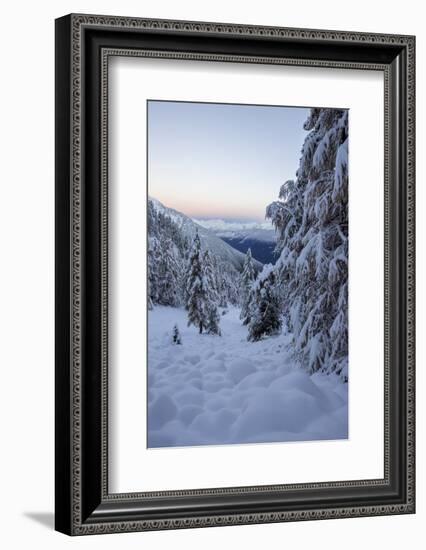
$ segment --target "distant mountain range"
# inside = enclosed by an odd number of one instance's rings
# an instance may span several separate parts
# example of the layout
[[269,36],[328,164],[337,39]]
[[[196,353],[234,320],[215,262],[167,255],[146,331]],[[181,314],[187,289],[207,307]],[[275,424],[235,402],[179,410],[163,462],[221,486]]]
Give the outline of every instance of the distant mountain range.
[[219,219],[207,220],[194,219],[195,223],[209,230],[224,241],[240,252],[245,253],[250,248],[254,258],[263,264],[270,263],[275,263],[276,258],[274,253],[276,242],[276,234],[270,222],[259,223],[255,222],[230,222]]

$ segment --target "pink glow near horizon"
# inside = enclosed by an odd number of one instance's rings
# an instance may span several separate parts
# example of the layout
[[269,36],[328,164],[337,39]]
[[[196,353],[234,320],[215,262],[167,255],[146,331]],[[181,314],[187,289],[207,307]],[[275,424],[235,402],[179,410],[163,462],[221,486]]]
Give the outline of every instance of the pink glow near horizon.
[[156,198],[166,206],[176,209],[190,217],[249,220],[261,222],[265,219],[265,207],[277,197],[281,184],[295,176],[305,135],[303,126],[309,112],[306,108],[242,105],[185,103],[170,101],[148,101],[148,190],[150,195]]
[[150,193],[150,195],[159,200],[163,205],[176,210],[192,218],[210,219],[214,218],[237,219],[248,219],[256,221],[262,221],[264,217],[259,216],[259,211],[262,207],[265,211],[264,205],[259,205],[251,206],[247,204],[240,205],[236,204],[230,204],[226,205],[219,201],[214,201],[202,202],[198,200],[192,200],[188,198],[183,199],[170,193],[166,194],[158,193]]

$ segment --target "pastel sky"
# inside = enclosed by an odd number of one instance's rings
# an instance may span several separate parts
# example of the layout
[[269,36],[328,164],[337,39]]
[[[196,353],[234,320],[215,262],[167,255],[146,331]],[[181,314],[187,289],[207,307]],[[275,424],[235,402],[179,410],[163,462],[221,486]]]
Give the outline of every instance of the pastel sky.
[[294,178],[298,166],[301,148],[307,132],[302,129],[309,112],[307,108],[161,101],[149,100],[148,105],[148,193],[164,204],[194,218],[251,221],[264,221],[266,206],[278,196],[280,185],[288,179]]

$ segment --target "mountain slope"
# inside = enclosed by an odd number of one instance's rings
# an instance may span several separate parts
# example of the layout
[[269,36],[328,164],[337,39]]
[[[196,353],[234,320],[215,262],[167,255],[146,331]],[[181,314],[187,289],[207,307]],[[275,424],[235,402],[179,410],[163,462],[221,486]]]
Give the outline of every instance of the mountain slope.
[[[239,271],[242,269],[245,257],[243,253],[238,251],[208,229],[195,222],[190,218],[181,212],[165,206],[159,200],[149,196],[148,200],[156,211],[168,216],[179,228],[183,236],[187,237],[191,241],[194,239],[197,229],[200,237],[202,250],[208,249],[211,253],[226,262],[229,262],[233,267]],[[258,270],[262,267],[261,263],[256,261],[255,266]]]

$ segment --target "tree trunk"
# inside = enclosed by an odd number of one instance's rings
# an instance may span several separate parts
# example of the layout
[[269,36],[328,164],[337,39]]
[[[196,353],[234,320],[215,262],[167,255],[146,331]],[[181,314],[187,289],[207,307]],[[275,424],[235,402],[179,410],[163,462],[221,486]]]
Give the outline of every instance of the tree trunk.
[[202,323],[200,323],[199,328],[199,334],[202,334],[203,327]]

